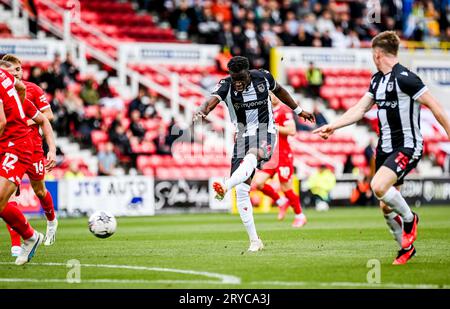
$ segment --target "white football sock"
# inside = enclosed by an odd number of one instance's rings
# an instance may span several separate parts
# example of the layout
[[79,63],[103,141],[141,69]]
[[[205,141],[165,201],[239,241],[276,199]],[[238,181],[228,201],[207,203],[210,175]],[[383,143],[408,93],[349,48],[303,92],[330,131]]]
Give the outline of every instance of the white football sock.
[[244,182],[251,176],[257,165],[257,159],[255,155],[253,154],[247,154],[240,165],[234,172],[229,179],[225,181],[225,187],[227,191],[231,190],[234,187]]
[[277,206],[281,206],[285,204],[288,200],[286,197],[280,197],[276,202]]
[[383,197],[376,197],[380,200],[384,202],[389,206],[397,213],[401,216],[404,222],[412,222],[412,221],[414,217],[412,212],[405,200],[397,189],[393,187],[391,187],[385,194]]
[[237,207],[241,218],[243,223],[246,228],[249,237],[251,241],[253,240],[257,240],[258,238],[254,221],[253,214],[253,210],[249,194],[250,190],[250,186],[246,183],[242,183],[236,186],[236,191]]
[[295,214],[295,218],[304,218],[305,216],[303,212],[299,214]]
[[[403,227],[401,223],[403,222],[398,222],[395,218],[400,215],[393,211],[391,213],[387,214],[384,215],[387,224],[389,228],[391,233],[394,237],[400,247],[401,249],[402,247],[402,233]],[[398,220],[402,220],[400,216]]]

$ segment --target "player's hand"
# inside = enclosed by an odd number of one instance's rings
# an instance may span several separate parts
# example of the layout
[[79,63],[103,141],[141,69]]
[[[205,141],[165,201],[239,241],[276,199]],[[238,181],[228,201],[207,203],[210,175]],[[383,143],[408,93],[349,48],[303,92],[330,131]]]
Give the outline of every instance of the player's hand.
[[54,151],[49,151],[47,155],[47,161],[45,167],[47,172],[50,172],[56,165],[56,152]]
[[324,139],[328,139],[328,137],[332,135],[334,133],[335,129],[329,124],[323,126],[319,128],[318,128],[313,131],[314,134],[319,134],[320,137]]
[[315,116],[311,113],[304,111],[302,111],[302,112],[299,116],[305,120],[306,121],[308,121],[312,123],[315,123]]
[[207,116],[206,115],[203,111],[199,110],[195,112],[193,116],[193,122],[195,122],[201,119],[203,119]]

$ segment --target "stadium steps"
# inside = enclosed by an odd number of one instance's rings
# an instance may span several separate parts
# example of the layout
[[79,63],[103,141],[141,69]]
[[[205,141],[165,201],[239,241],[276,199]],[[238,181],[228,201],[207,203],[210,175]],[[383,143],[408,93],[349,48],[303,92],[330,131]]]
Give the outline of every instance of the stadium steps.
[[79,160],[83,162],[87,165],[89,170],[96,175],[98,168],[98,160],[96,156],[89,150],[80,149],[80,145],[77,143],[71,142],[69,138],[65,137],[57,137],[56,143],[60,148],[65,155],[65,158],[70,161],[75,160]]

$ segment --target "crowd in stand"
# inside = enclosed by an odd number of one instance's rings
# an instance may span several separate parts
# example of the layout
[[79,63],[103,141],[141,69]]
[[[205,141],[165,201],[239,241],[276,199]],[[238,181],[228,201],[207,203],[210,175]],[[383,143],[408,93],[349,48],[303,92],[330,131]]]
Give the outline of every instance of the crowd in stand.
[[171,0],[138,0],[137,4],[142,11],[149,11],[175,29],[180,39],[189,39],[200,43],[219,44],[233,55],[246,55],[255,67],[268,67],[269,49],[275,46],[305,46],[346,48],[368,46],[370,39],[380,31],[395,30],[404,38],[418,41],[443,40],[450,38],[450,29],[448,21],[450,13],[450,5],[448,0],[358,0],[347,1],[317,0]]
[[[44,66],[34,66],[29,69],[27,79],[32,82],[42,87],[47,94],[55,117],[53,124],[55,132],[61,137],[69,137],[83,146],[88,148],[93,146],[90,134],[95,130],[101,130],[108,133],[109,140],[98,152],[99,166],[99,175],[112,175],[120,160],[128,157],[131,167],[136,167],[136,154],[132,149],[131,140],[136,139],[140,142],[147,140],[147,131],[142,124],[145,119],[162,119],[155,104],[159,98],[154,94],[149,93],[146,88],[140,88],[137,97],[126,103],[113,88],[109,86],[107,77],[102,81],[98,81],[92,76],[82,76],[74,62],[69,53],[65,60],[61,61],[61,56],[57,55],[51,64]],[[155,129],[155,134],[151,134],[149,141],[154,143],[157,153],[170,154],[170,137],[167,133],[171,124],[166,125],[162,120],[159,128]],[[77,177],[83,174],[76,164],[69,164],[67,174],[69,178]],[[111,119],[110,115],[105,115],[105,110],[116,111],[115,118]],[[129,118],[129,125],[124,125],[123,118]],[[60,160],[59,164],[63,164],[63,160]]]

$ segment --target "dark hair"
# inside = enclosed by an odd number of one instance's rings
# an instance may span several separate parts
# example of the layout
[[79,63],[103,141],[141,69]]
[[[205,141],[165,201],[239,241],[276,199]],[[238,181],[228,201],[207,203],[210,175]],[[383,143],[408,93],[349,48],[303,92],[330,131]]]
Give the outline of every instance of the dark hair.
[[385,31],[375,36],[372,40],[372,48],[379,48],[386,53],[391,54],[397,56],[400,43],[400,39],[397,34],[393,31]]
[[227,66],[229,71],[233,73],[237,73],[242,71],[243,70],[248,70],[249,68],[249,61],[246,57],[240,56],[236,56],[232,58],[231,58]]

